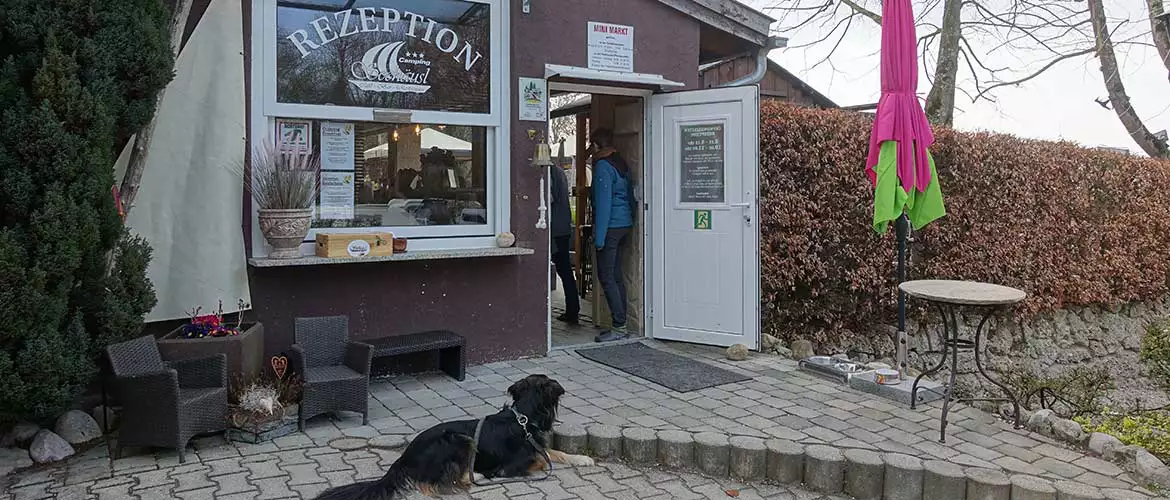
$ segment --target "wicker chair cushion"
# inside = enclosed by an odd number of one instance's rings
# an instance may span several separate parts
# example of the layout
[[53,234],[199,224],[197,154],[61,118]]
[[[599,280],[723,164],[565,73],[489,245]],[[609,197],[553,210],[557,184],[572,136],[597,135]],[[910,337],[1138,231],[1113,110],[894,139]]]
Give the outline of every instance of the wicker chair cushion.
[[220,394],[226,391],[222,388],[200,388],[198,389],[180,389],[179,399],[182,406],[198,406],[213,400]]
[[330,382],[365,379],[365,376],[345,366],[329,366],[327,367],[314,367],[306,369],[305,382],[312,383]]

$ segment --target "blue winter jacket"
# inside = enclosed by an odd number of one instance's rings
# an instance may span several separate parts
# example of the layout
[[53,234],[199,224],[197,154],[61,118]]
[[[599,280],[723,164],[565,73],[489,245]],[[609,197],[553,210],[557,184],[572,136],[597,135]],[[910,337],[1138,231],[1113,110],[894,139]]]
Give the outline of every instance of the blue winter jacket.
[[633,226],[632,197],[631,187],[628,176],[622,176],[608,159],[601,159],[595,163],[592,181],[592,194],[595,219],[594,238],[596,247],[600,249],[604,247],[606,239],[607,230],[613,228],[627,228]]

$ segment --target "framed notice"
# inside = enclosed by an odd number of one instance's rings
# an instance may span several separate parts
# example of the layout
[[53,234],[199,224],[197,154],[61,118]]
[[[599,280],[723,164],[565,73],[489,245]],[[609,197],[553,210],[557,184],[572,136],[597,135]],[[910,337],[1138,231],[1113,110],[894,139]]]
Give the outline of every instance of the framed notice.
[[320,200],[318,208],[318,219],[354,219],[354,172],[321,171]]
[[355,168],[355,126],[351,123],[322,122],[320,126],[320,145],[321,153],[320,162],[322,171],[345,171],[352,172]]
[[540,78],[530,78],[520,77],[519,82],[520,95],[519,104],[519,120],[524,121],[535,121],[542,122],[547,121],[548,100],[547,87],[547,80]]
[[725,203],[725,176],[724,123],[707,124],[684,125],[680,127],[680,186],[679,203]]
[[312,151],[312,122],[307,120],[276,119],[276,126],[277,149],[279,153],[290,154],[310,154]]
[[633,57],[634,53],[634,28],[630,26],[597,22],[588,22],[587,29],[588,69],[629,73],[634,71]]

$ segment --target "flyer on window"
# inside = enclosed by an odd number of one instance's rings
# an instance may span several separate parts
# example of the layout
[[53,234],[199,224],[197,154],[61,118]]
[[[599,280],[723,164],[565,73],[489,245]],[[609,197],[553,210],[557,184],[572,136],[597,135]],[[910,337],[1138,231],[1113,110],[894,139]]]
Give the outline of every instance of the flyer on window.
[[354,219],[354,172],[322,171],[321,176],[319,218],[324,219]]
[[276,119],[277,139],[277,146],[278,152],[286,154],[311,154],[312,150],[312,122],[307,120]]
[[320,142],[321,156],[320,161],[322,170],[347,171],[351,172],[355,170],[355,132],[353,123],[322,122],[320,126]]

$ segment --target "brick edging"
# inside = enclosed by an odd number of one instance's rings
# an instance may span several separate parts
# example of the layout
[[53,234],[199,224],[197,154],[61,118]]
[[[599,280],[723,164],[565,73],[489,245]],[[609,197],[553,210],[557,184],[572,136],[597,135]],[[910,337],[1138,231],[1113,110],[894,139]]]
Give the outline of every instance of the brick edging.
[[[715,477],[728,477],[749,481],[771,480],[784,484],[802,484],[818,492],[832,494],[844,493],[860,500],[1016,500],[1106,500],[1108,492],[1091,485],[1066,480],[1056,481],[1029,475],[1009,474],[999,470],[961,466],[945,461],[925,460],[909,455],[780,440],[709,433],[595,425],[585,428],[574,425],[562,425],[554,429],[553,443],[557,450],[573,454],[584,454],[600,459],[619,458],[636,465],[658,465],[677,470],[694,470]],[[1138,493],[1122,489],[1133,496]]]

